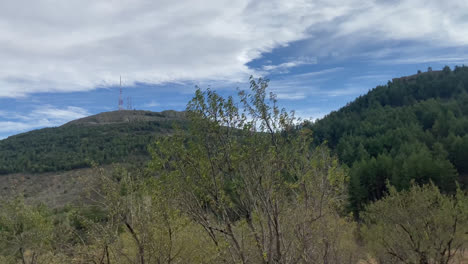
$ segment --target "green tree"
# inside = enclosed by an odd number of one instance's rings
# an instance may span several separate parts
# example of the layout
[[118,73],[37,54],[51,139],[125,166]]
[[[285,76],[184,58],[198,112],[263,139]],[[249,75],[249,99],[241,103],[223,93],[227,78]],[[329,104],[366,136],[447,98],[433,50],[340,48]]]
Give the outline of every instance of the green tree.
[[[313,147],[311,131],[307,129],[297,130],[294,114],[279,108],[274,94],[267,95],[268,81],[263,79],[250,79],[251,93],[240,91],[238,102],[232,97],[225,99],[212,90],[203,91],[197,90],[194,98],[188,105],[187,110],[191,125],[187,134],[182,132],[159,141],[154,145],[152,166],[160,176],[166,190],[170,190],[179,208],[204,229],[218,249],[223,260],[230,263],[312,263],[316,262],[341,263],[353,260],[352,243],[341,243],[353,235],[353,224],[348,220],[340,218],[338,214],[342,210],[345,199],[347,175],[325,146]],[[334,228],[336,232],[326,232]]]
[[2,202],[0,206],[0,254],[5,257],[4,262],[16,263],[19,261],[24,264],[29,264],[50,263],[50,254],[54,227],[48,212],[44,206],[34,206],[26,205],[21,197],[11,200]]
[[315,144],[319,145],[325,142],[339,157],[341,161],[350,167],[350,208],[357,213],[369,202],[379,199],[386,190],[385,184],[387,180],[399,190],[409,188],[412,178],[420,185],[431,181],[439,187],[443,193],[454,193],[457,180],[465,187],[468,156],[466,138],[468,131],[468,99],[467,95],[468,67],[456,67],[453,72],[446,66],[442,72],[437,71],[396,79],[384,86],[378,86],[344,107],[307,126],[314,132]]
[[438,188],[432,184],[422,186],[414,185],[408,190],[399,192],[393,187],[389,187],[389,193],[386,197],[367,206],[362,216],[364,222],[363,235],[374,257],[381,263],[416,263],[427,264],[431,263],[438,264],[457,263],[457,255],[462,250],[464,245],[468,240],[468,200],[466,194],[459,190],[456,195],[452,196],[441,194]]
[[131,172],[121,168],[117,168],[111,173],[101,170],[99,177],[90,183],[90,194],[89,198],[93,201],[90,205],[97,206],[103,212],[102,220],[85,220],[84,224],[87,229],[87,242],[80,248],[76,249],[83,261],[106,264],[115,263],[135,264],[162,263],[209,263],[216,255],[212,247],[206,246],[206,235],[178,211],[167,195],[169,190],[163,191],[158,180],[151,177],[145,177],[144,172]]

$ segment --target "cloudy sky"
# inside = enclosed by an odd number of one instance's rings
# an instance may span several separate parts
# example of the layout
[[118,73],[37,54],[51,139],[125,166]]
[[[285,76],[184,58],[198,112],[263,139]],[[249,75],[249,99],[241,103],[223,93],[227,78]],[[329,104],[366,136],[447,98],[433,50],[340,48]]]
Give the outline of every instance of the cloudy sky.
[[468,1],[464,0],[323,0],[133,0],[33,0],[0,1],[0,138],[41,127],[56,126],[80,117],[117,109],[119,76],[122,76],[124,99],[128,96],[132,97],[133,108],[157,111],[169,109],[183,110],[197,85],[203,88],[210,87],[224,94],[234,93],[237,87],[246,88],[249,75],[269,77],[272,89],[286,108],[293,109],[303,118],[317,118],[339,108],[370,89],[395,77],[410,75],[431,66],[435,69],[450,66],[468,64]]

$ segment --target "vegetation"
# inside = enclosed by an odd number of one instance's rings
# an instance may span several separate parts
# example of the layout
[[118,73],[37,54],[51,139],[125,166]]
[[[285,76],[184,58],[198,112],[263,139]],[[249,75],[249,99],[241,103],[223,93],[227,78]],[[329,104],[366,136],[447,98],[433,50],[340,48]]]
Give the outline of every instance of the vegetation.
[[[309,129],[297,131],[292,114],[278,108],[274,94],[267,98],[266,90],[267,82],[261,79],[257,81],[251,79],[252,94],[240,93],[243,110],[238,109],[233,98],[223,99],[211,90],[205,92],[197,91],[195,98],[187,105],[191,123],[188,138],[181,134],[158,142],[154,150],[152,166],[159,172],[161,183],[175,195],[172,200],[178,202],[177,206],[205,230],[216,248],[223,250],[219,261],[233,263],[311,263],[315,261],[321,263],[350,263],[356,257],[352,246],[346,243],[345,238],[352,241],[353,224],[339,215],[346,201],[345,188],[347,177],[337,160],[331,156],[326,147],[313,148]],[[347,228],[334,232],[323,232],[341,227]]]
[[[0,174],[4,174],[20,172],[31,172],[35,173],[68,170],[89,167],[94,163],[101,164],[107,164],[129,160],[147,159],[149,155],[147,146],[156,136],[170,133],[175,123],[182,127],[186,125],[184,119],[163,119],[158,121],[141,121],[92,125],[74,124],[53,128],[47,128],[13,136],[0,141]],[[162,115],[158,113],[145,112],[145,115]]]
[[460,189],[455,196],[443,196],[435,185],[430,184],[422,187],[414,185],[410,190],[399,192],[393,187],[389,187],[390,195],[368,206],[363,216],[364,221],[366,224],[363,232],[365,239],[370,246],[372,251],[381,263],[444,263],[461,262],[457,258],[467,240],[468,228],[468,204],[467,197]]
[[[130,170],[120,167],[112,171],[97,167],[97,177],[88,177],[86,192],[82,205],[52,210],[42,205],[29,205],[20,197],[0,202],[0,263],[12,264],[73,263],[119,264],[202,263],[329,263],[406,263],[435,264],[460,263],[468,240],[468,195],[455,183],[457,172],[463,171],[451,161],[452,150],[448,151],[445,140],[451,135],[462,140],[465,135],[453,133],[449,124],[447,137],[436,137],[432,124],[430,132],[421,128],[425,137],[419,138],[416,125],[414,137],[404,137],[381,154],[374,156],[368,148],[373,141],[361,135],[355,136],[364,141],[356,150],[365,154],[348,166],[342,165],[326,144],[318,144],[316,138],[327,130],[312,131],[307,125],[298,124],[292,113],[278,107],[275,95],[267,93],[268,80],[250,78],[250,92],[240,92],[238,98],[223,98],[212,90],[198,91],[187,107],[185,128],[172,130],[166,137],[158,137],[148,148],[151,158],[146,167]],[[424,100],[398,107],[380,106],[390,111],[409,111],[418,105],[428,103]],[[345,108],[312,125],[319,128],[347,109]],[[360,213],[359,222],[347,209],[350,200]],[[459,105],[452,102],[448,99],[433,99],[440,105]],[[377,107],[362,110],[363,117],[370,115]],[[403,121],[402,130],[413,127]],[[431,146],[424,139],[435,139]],[[346,144],[340,139],[334,144]],[[342,136],[350,140],[353,135]],[[380,140],[386,138],[376,133]],[[461,114],[455,122],[464,118]],[[434,74],[457,74],[451,72]]]
[[[89,183],[88,203],[85,207],[76,209],[69,208],[55,214],[44,214],[46,225],[34,226],[28,229],[50,234],[42,237],[47,241],[30,241],[31,245],[23,247],[24,254],[16,248],[1,253],[5,262],[16,263],[23,260],[19,256],[36,256],[30,263],[257,263],[354,263],[358,258],[354,241],[355,225],[350,218],[341,216],[346,200],[346,173],[326,147],[312,147],[310,130],[296,130],[293,116],[277,108],[275,96],[266,97],[267,81],[252,79],[252,94],[242,93],[240,103],[244,105],[243,111],[237,108],[233,98],[224,99],[211,91],[198,91],[188,107],[190,121],[189,134],[181,130],[172,136],[159,139],[152,147],[152,160],[148,169],[137,173],[122,169],[111,173],[103,171]],[[10,230],[8,221],[0,222],[0,230]],[[10,243],[16,239],[4,232],[3,240]],[[35,207],[24,206],[25,213],[35,213]],[[15,210],[5,210],[6,215],[14,214]],[[15,221],[22,227],[22,221]]]
[[0,254],[5,257],[0,259],[3,263],[7,262],[16,263],[20,261],[23,263],[45,263],[51,249],[52,249],[53,231],[53,225],[46,208],[40,206],[36,207],[25,205],[21,198],[18,198],[5,203],[1,206],[0,215]]
[[352,210],[356,213],[364,209],[366,203],[380,199],[387,191],[386,180],[399,190],[408,189],[413,181],[419,184],[433,182],[446,193],[455,193],[457,179],[463,184],[468,174],[468,67],[457,67],[452,71],[448,66],[442,71],[434,71],[393,80],[386,85],[377,87],[340,110],[332,113],[311,125],[317,145],[324,141],[339,156],[340,160],[350,167],[350,177],[349,194]]
[[[74,208],[68,207],[54,213],[42,206],[25,205],[21,198],[1,202],[0,229],[0,263],[10,264],[98,263],[107,264],[114,263],[131,264],[152,263],[358,263],[359,259],[371,263],[462,263],[463,246],[468,242],[468,198],[461,190],[454,196],[443,195],[435,185],[413,186],[407,191],[399,192],[393,187],[389,187],[390,193],[381,200],[368,206],[362,215],[361,240],[356,240],[357,226],[350,218],[337,215],[330,209],[319,217],[320,209],[312,207],[305,208],[307,212],[301,212],[303,204],[291,207],[279,207],[284,211],[278,219],[282,229],[282,246],[288,246],[283,253],[292,252],[282,255],[283,260],[268,257],[269,243],[275,249],[275,240],[270,240],[270,235],[275,235],[274,229],[261,231],[261,214],[252,220],[253,228],[241,217],[231,215],[230,220],[221,218],[207,206],[201,215],[206,219],[194,218],[195,214],[187,205],[183,205],[173,197],[180,197],[174,187],[145,173],[134,174],[121,169],[110,173],[103,171],[89,185],[89,198],[93,201],[85,206]],[[262,234],[258,239],[266,244],[258,244],[253,229]],[[228,222],[232,226],[231,232],[223,228]],[[265,252],[257,256],[263,245]],[[301,218],[312,215],[316,218]],[[244,254],[245,260],[239,259]]]

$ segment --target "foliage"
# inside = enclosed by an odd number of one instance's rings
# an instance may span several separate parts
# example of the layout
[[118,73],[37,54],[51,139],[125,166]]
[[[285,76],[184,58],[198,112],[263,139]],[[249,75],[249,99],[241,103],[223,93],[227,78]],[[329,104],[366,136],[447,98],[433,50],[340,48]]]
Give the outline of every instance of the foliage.
[[136,163],[139,158],[147,159],[149,155],[147,151],[147,145],[157,136],[164,135],[171,132],[174,125],[185,126],[185,122],[181,120],[163,120],[159,121],[144,121],[112,124],[90,125],[69,125],[53,128],[47,128],[13,136],[0,141],[0,174],[4,174],[20,172],[29,172],[38,173],[43,172],[68,170],[87,167],[91,167],[93,163],[106,164],[131,160]]
[[224,99],[212,90],[198,91],[186,109],[190,121],[189,134],[181,133],[159,140],[153,147],[152,167],[160,176],[165,190],[171,190],[172,198],[183,212],[202,227],[220,252],[222,261],[230,263],[345,263],[353,260],[354,254],[352,250],[345,250],[343,241],[352,237],[353,224],[339,217],[345,199],[346,173],[325,146],[313,147],[309,129],[297,130],[294,115],[277,106],[276,97],[272,94],[268,97],[266,91],[269,81],[262,79],[256,80],[251,78],[251,93],[239,92],[239,102],[231,97]]
[[51,240],[53,236],[53,225],[49,213],[45,207],[41,206],[31,206],[25,205],[23,199],[18,198],[8,201],[3,201],[0,207],[0,255],[10,256],[2,261],[6,263],[16,263],[21,260],[25,264],[31,264],[48,263],[48,253],[52,248]]
[[[268,80],[250,78],[250,92],[240,91],[238,99],[221,97],[215,91],[198,89],[187,109],[187,120],[180,121],[181,129],[171,130],[172,123],[137,122],[123,125],[85,126],[76,125],[36,131],[27,136],[19,135],[0,142],[0,157],[7,162],[0,165],[11,170],[24,168],[44,170],[68,169],[75,160],[85,159],[104,162],[126,157],[130,153],[144,154],[143,147],[128,151],[133,147],[142,145],[156,133],[164,133],[149,148],[151,159],[148,167],[130,170],[118,167],[111,170],[98,169],[97,177],[88,178],[85,203],[51,211],[43,205],[28,205],[20,198],[2,202],[0,206],[0,262],[13,264],[68,263],[121,264],[190,263],[358,263],[363,254],[358,242],[364,242],[373,262],[385,263],[454,263],[467,240],[468,216],[468,198],[455,184],[457,173],[465,173],[468,137],[465,133],[465,118],[467,98],[460,89],[448,93],[439,91],[441,98],[425,100],[437,92],[420,88],[417,100],[410,96],[399,104],[394,102],[401,94],[396,93],[389,102],[397,105],[382,105],[379,100],[396,92],[392,85],[408,88],[429,78],[442,85],[449,79],[465,78],[466,68],[458,68],[452,73],[450,69],[398,80],[385,89],[377,88],[347,107],[312,125],[299,125],[293,113],[279,108],[274,94],[267,95]],[[362,211],[360,223],[346,213],[349,199],[355,211]],[[326,138],[349,168],[340,164],[337,158],[325,144]],[[85,150],[71,159],[74,146],[82,146]],[[34,146],[34,154],[26,152],[26,144]],[[47,138],[58,132],[63,133],[51,141]],[[362,241],[355,239],[360,228]],[[108,147],[113,149],[118,152],[110,155]],[[27,141],[32,134],[36,141]],[[34,158],[17,159],[23,155]]]
[[458,263],[457,255],[468,240],[468,197],[460,190],[453,196],[443,195],[435,185],[430,184],[423,186],[413,185],[409,190],[400,192],[393,187],[389,188],[389,195],[366,207],[363,217],[365,225],[363,229],[364,237],[375,257],[382,263]]
[[[148,171],[129,171],[119,168],[112,172],[100,170],[99,176],[90,179],[86,205],[78,207],[67,207],[53,215],[45,215],[33,223],[49,223],[49,229],[32,226],[31,230],[41,230],[47,235],[40,235],[41,242],[28,245],[25,255],[47,256],[47,263],[140,263],[315,263],[352,263],[356,258],[354,238],[356,227],[350,217],[341,217],[346,196],[347,174],[325,146],[313,147],[309,129],[298,130],[293,115],[279,109],[274,95],[266,96],[267,81],[251,79],[252,93],[240,92],[240,100],[235,103],[233,98],[224,99],[211,91],[198,91],[188,106],[190,126],[188,134],[182,129],[172,136],[161,138],[152,147],[152,160]],[[17,251],[0,251],[0,259],[18,263]],[[77,126],[75,132],[62,127],[64,134],[75,133],[79,134],[94,127]],[[13,210],[5,210],[5,220],[19,212]],[[34,213],[34,207],[24,205],[24,214]],[[0,234],[2,241],[9,241],[6,231]],[[244,105],[243,113],[236,105]]]
[[90,262],[103,263],[209,263],[215,252],[206,246],[204,235],[198,227],[193,224],[174,207],[168,197],[164,195],[158,180],[150,177],[145,177],[143,172],[135,173],[118,167],[112,175],[101,170],[100,176],[92,181],[89,186],[91,192],[89,198],[95,202],[90,203],[99,207],[105,215],[104,221],[98,221],[88,218],[82,218],[86,229],[86,241],[78,251],[81,258]]
[[377,87],[341,109],[308,126],[313,130],[316,144],[327,143],[345,164],[351,168],[349,196],[352,210],[357,213],[362,210],[367,203],[381,198],[387,190],[385,184],[387,180],[399,190],[408,189],[411,181],[422,184],[432,181],[445,193],[454,193],[456,180],[464,183],[468,174],[468,67],[457,67],[452,71],[447,67],[442,71],[433,71],[393,80],[386,85]]

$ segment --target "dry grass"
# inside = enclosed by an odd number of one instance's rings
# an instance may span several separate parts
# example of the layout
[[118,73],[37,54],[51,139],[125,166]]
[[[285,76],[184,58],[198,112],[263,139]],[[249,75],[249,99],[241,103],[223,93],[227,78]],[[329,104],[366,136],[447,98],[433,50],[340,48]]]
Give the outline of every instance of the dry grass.
[[20,173],[4,175],[0,175],[0,199],[8,197],[12,197],[23,193],[27,203],[43,203],[52,208],[60,208],[67,204],[73,204],[81,200],[86,180],[96,176],[97,172],[96,169],[87,168],[61,172],[55,172],[36,174]]

